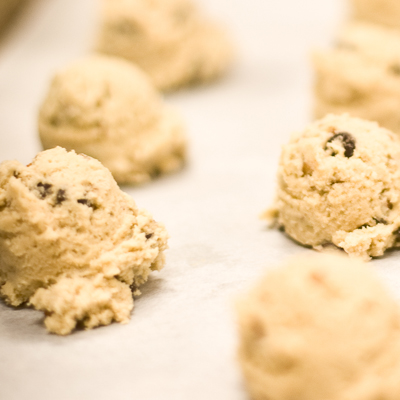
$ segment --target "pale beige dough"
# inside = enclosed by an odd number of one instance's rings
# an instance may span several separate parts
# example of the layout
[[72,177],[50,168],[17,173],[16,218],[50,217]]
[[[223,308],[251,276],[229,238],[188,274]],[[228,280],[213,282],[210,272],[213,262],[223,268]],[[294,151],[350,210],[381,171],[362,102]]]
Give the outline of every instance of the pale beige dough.
[[379,24],[389,27],[400,28],[400,2],[397,0],[350,0],[352,15],[354,19],[367,22]]
[[132,291],[139,295],[138,287],[146,281],[151,271],[163,269],[168,235],[163,225],[155,221],[146,211],[138,210],[133,199],[120,190],[108,170],[93,158],[67,151],[59,147],[39,153],[30,165],[24,166],[16,161],[5,161],[0,166],[0,292],[7,303],[13,306],[27,303],[46,313],[45,324],[49,331],[62,335],[70,333],[78,323],[86,328],[110,324],[113,320],[125,323],[129,320],[133,304]]
[[309,125],[303,132],[294,134],[287,145],[283,145],[278,172],[278,186],[275,206],[264,214],[266,218],[271,218],[293,238],[300,243],[318,248],[328,244],[333,244],[345,250],[348,254],[366,259],[384,254],[385,249],[400,245],[400,140],[398,136],[372,122],[344,115],[330,115]]
[[240,335],[239,359],[252,400],[398,400],[400,389],[400,314],[398,306],[381,285],[367,264],[336,255],[303,256],[290,258],[281,268],[273,270],[250,291],[237,302]]
[[354,116],[376,121],[383,126],[400,134],[400,32],[392,29],[383,28],[370,24],[354,23],[345,26],[338,34],[335,47],[328,50],[316,52],[313,57],[313,61],[315,73],[315,115],[318,119],[329,113],[340,113],[347,112]]
[[203,16],[197,8],[193,0],[102,0],[102,12],[101,27],[98,39],[97,50],[101,52],[125,58],[137,64],[150,75],[156,87],[162,90],[171,90],[183,86],[210,81],[224,74],[232,63],[232,46],[224,30]]
[[98,159],[108,168],[119,183],[141,183],[161,174],[176,171],[182,167],[186,158],[186,136],[183,122],[175,110],[165,105],[146,75],[131,63],[114,57],[92,55],[78,61],[56,74],[52,81],[47,94],[40,108],[38,122],[40,138],[45,149],[60,146],[87,154]]

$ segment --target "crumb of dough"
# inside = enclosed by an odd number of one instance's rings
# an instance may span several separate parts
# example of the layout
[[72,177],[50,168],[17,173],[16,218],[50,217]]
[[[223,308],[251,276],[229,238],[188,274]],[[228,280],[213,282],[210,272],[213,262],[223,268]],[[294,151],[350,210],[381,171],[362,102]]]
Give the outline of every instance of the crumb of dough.
[[182,87],[211,81],[226,73],[232,62],[233,54],[231,42],[223,29],[203,16],[192,0],[157,0],[153,1],[145,0],[126,1],[122,0],[102,0],[102,13],[101,26],[97,43],[97,51],[125,58],[135,63],[148,73],[157,88],[161,90],[172,90]]
[[39,111],[38,126],[41,141],[45,149],[61,146],[67,149],[87,154],[97,159],[110,170],[117,182],[123,184],[137,184],[145,182],[161,174],[170,173],[181,169],[186,159],[186,134],[182,119],[173,108],[165,105],[146,75],[139,68],[124,60],[109,56],[91,55],[74,63],[55,75]]
[[397,400],[400,389],[400,312],[397,304],[377,280],[370,265],[341,255],[316,254],[293,257],[281,267],[273,270],[250,291],[237,302],[239,329],[239,359],[247,387],[253,400],[341,400],[346,399],[357,400],[374,399]]
[[16,306],[26,303],[46,312],[45,325],[50,332],[64,335],[70,333],[77,325],[86,328],[109,324],[113,321],[128,323],[133,306],[132,287],[137,295],[138,287],[148,280],[150,272],[162,269],[164,265],[164,251],[167,247],[168,235],[163,225],[155,221],[148,212],[137,208],[133,199],[120,190],[110,173],[100,162],[83,154],[77,154],[58,147],[38,154],[31,164],[25,166],[16,161],[4,161],[0,167],[0,293],[8,304]]

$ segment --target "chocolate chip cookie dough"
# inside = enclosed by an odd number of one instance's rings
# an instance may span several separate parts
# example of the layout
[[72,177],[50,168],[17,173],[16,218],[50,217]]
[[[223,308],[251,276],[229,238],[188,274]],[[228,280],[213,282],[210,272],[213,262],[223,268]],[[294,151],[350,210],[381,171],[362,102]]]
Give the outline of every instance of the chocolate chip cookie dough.
[[400,28],[400,3],[396,0],[351,0],[351,5],[353,17],[358,20],[379,24],[389,27]]
[[240,337],[239,358],[248,388],[253,400],[341,400],[346,399],[357,400],[374,399],[397,400],[400,389],[400,317],[398,305],[388,294],[378,281],[369,266],[359,261],[331,255],[293,257],[282,267],[271,272],[251,291],[238,302]]
[[173,172],[181,168],[186,158],[186,137],[183,122],[175,110],[165,105],[146,75],[131,63],[114,57],[102,56],[88,56],[56,74],[40,109],[38,124],[41,141],[45,149],[60,146],[87,154],[98,159],[108,168],[119,183],[141,183],[161,174]]
[[324,116],[328,113],[339,113],[348,112],[353,116],[376,121],[383,126],[400,134],[400,32],[369,24],[355,23],[343,28],[336,39],[336,47],[329,50],[316,52],[313,58],[315,73],[315,116],[319,118]]
[[311,246],[318,249],[327,244],[333,244],[345,250],[348,254],[366,259],[383,254],[386,249],[400,244],[400,140],[398,136],[375,123],[344,115],[328,115],[323,119],[310,124],[303,132],[294,134],[288,144],[282,148],[278,173],[278,187],[275,206],[266,212],[264,217],[271,219],[290,236],[302,244]]
[[0,167],[0,293],[7,303],[13,306],[27,303],[46,313],[45,324],[49,331],[62,335],[70,333],[78,323],[86,328],[110,324],[113,320],[124,323],[128,322],[133,305],[132,291],[139,295],[138,287],[146,281],[151,271],[160,270],[164,265],[164,251],[167,246],[167,234],[163,225],[155,221],[148,212],[138,209],[132,199],[120,190],[108,170],[96,160],[58,147],[38,154],[30,165],[24,166],[16,161],[4,161]]
[[201,14],[192,0],[128,0],[102,0],[102,23],[97,46],[97,51],[125,58],[137,64],[150,75],[156,87],[162,90],[170,90],[189,85],[211,81],[225,73],[232,61],[232,46],[226,34],[218,25],[211,22]]

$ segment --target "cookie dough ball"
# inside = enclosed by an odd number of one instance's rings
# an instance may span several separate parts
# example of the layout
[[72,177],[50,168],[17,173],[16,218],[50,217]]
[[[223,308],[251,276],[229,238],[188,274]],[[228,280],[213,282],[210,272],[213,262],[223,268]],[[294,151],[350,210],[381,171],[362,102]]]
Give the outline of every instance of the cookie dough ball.
[[40,109],[38,125],[41,141],[45,149],[61,146],[69,150],[74,149],[98,159],[108,168],[119,183],[142,183],[161,173],[169,173],[182,167],[185,158],[186,140],[182,121],[175,111],[164,105],[161,98],[143,72],[130,63],[116,58],[104,56],[90,56],[75,63],[57,74],[52,81],[46,97]]
[[353,16],[355,19],[368,22],[379,24],[389,27],[400,28],[400,3],[396,0],[351,0],[351,4]]
[[0,34],[2,30],[2,29],[7,26],[17,10],[20,6],[24,5],[24,1],[22,0],[1,0],[0,5]]
[[170,90],[183,86],[211,81],[225,73],[232,61],[232,50],[230,42],[225,33],[220,27],[201,15],[192,0],[102,0],[103,4],[101,29],[98,40],[97,51],[125,58],[137,64],[150,75],[156,87],[162,90]]
[[10,305],[17,306],[26,302],[45,312],[45,325],[49,331],[62,335],[70,333],[78,323],[87,328],[110,324],[113,320],[124,323],[128,322],[133,305],[132,291],[139,295],[138,287],[146,281],[151,271],[161,269],[164,265],[164,251],[167,246],[167,234],[163,225],[158,223],[146,212],[137,208],[133,200],[119,189],[109,171],[96,160],[59,147],[38,154],[31,164],[24,166],[16,161],[5,161],[0,166],[0,293]]
[[293,135],[288,144],[283,147],[279,164],[277,197],[275,207],[264,215],[275,218],[277,224],[285,230],[287,234],[302,244],[318,248],[327,244],[333,244],[344,249],[348,254],[368,259],[372,256],[380,256],[387,248],[399,245],[400,209],[400,141],[398,136],[372,122],[350,117],[345,114],[340,116],[329,115],[307,127],[302,133]]
[[239,358],[248,388],[254,400],[371,400],[376,399],[397,400],[400,389],[400,318],[398,306],[382,287],[368,266],[359,261],[331,255],[320,255],[312,257],[302,256],[292,259],[281,268],[271,272],[245,297],[238,304],[240,339]]
[[330,50],[315,53],[313,61],[315,72],[315,116],[319,118],[324,116],[328,113],[339,113],[348,112],[354,116],[375,121],[399,134],[400,131],[400,32],[368,24],[360,24],[347,25],[338,35],[336,47]]

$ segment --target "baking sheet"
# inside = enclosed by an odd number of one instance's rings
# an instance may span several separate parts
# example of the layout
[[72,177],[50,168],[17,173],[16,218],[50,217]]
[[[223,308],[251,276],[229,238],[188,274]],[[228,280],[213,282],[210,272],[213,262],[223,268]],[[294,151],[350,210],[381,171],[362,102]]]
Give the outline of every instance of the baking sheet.
[[[0,302],[0,399],[60,400],[83,399],[197,400],[212,399],[246,400],[247,396],[236,360],[237,339],[233,306],[235,297],[267,270],[291,254],[311,251],[295,244],[280,232],[268,230],[257,216],[273,201],[275,177],[281,144],[287,141],[291,131],[301,130],[310,119],[312,82],[309,54],[312,47],[329,45],[335,28],[344,17],[344,5],[336,0],[283,0],[276,2],[261,0],[202,0],[202,6],[228,26],[238,45],[238,62],[228,77],[214,85],[169,95],[166,100],[180,109],[186,121],[190,140],[190,161],[185,170],[138,188],[124,188],[140,206],[146,208],[159,220],[165,223],[171,236],[166,268],[153,276],[143,288],[143,295],[136,300],[131,322],[127,325],[114,324],[90,331],[78,331],[65,338],[46,333],[42,313],[29,309],[11,309]],[[17,159],[27,164],[40,149],[36,131],[36,113],[50,78],[56,69],[82,55],[91,48],[96,30],[98,3],[94,0],[36,0],[31,2],[0,42],[0,160]],[[399,252],[394,251],[372,264],[398,298],[400,293]]]

